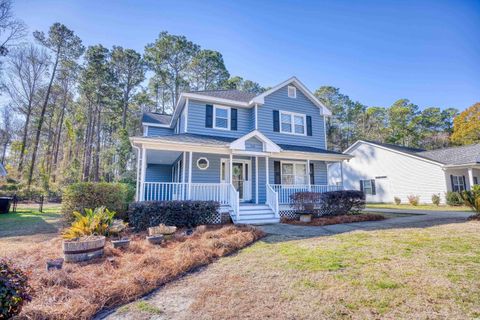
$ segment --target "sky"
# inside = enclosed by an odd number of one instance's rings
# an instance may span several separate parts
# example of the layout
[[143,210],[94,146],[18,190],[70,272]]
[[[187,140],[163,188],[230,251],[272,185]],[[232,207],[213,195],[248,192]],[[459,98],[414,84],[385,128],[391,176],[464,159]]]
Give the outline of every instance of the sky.
[[14,13],[28,25],[30,32],[37,30],[47,31],[53,22],[61,22],[80,36],[85,45],[101,44],[107,47],[118,45],[142,52],[146,44],[154,42],[161,31],[184,36],[203,48],[222,52],[229,73],[258,82],[264,86],[273,86],[295,75],[312,91],[323,85],[335,86],[351,98],[369,106],[389,106],[398,99],[407,98],[421,107],[455,107],[462,110],[480,100],[480,1],[340,1],[233,1],[152,1],[22,0],[14,0]]

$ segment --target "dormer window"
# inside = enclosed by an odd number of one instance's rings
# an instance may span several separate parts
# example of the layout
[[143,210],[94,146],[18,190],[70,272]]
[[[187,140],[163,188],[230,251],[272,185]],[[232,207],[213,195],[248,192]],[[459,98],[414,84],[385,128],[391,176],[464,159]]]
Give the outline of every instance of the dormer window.
[[296,98],[296,87],[292,86],[288,86],[288,97],[291,98]]

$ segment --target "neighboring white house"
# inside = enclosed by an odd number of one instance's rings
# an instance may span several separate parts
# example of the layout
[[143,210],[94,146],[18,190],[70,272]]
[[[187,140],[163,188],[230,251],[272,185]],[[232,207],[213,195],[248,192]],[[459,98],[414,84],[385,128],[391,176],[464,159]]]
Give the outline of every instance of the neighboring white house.
[[427,151],[419,149],[404,147],[396,145],[359,140],[347,149],[344,153],[355,156],[351,160],[340,163],[334,163],[329,166],[329,184],[341,183],[343,175],[343,184],[346,189],[363,189],[367,195],[367,202],[393,202],[395,197],[399,197],[403,203],[407,203],[409,195],[419,195],[421,203],[431,203],[432,194],[440,194],[443,204],[445,200],[445,192],[450,191],[456,191],[469,190],[472,185],[480,183],[480,144]]

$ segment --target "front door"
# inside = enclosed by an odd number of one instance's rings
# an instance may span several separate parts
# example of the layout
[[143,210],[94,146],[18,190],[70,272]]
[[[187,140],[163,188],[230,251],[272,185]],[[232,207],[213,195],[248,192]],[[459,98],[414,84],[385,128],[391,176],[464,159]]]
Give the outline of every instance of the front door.
[[[252,195],[251,168],[251,164],[250,160],[234,160],[232,164],[232,171],[231,180],[234,187],[239,193],[239,199],[244,202],[252,200]],[[228,182],[229,172],[229,160],[223,158],[222,163],[222,182]]]

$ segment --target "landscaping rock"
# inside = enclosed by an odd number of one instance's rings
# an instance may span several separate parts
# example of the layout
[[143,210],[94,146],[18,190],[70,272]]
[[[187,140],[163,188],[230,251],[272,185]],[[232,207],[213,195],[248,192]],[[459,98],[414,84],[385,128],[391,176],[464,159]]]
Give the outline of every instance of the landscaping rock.
[[47,271],[55,270],[59,270],[62,269],[63,264],[64,260],[63,258],[59,258],[57,259],[48,259],[46,262],[46,267]]
[[146,237],[147,241],[151,244],[157,245],[162,243],[164,239],[164,236],[162,235],[155,235],[151,236],[148,236]]

